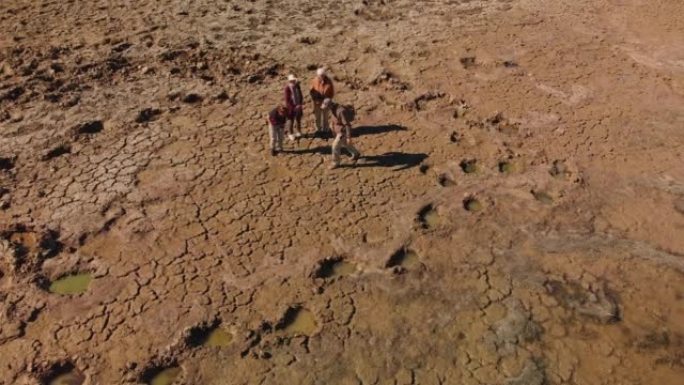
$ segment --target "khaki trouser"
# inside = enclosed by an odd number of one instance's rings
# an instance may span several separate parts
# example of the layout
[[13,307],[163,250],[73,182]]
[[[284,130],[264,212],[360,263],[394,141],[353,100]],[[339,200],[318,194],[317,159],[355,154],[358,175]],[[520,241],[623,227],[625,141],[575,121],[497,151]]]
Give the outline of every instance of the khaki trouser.
[[269,121],[269,126],[270,148],[272,150],[278,150],[283,151],[284,129],[284,125],[274,126]]
[[330,131],[329,122],[329,118],[330,112],[328,108],[321,108],[321,103],[313,102],[313,109],[314,113],[316,130],[319,131]]
[[332,145],[332,151],[333,163],[338,166],[340,163],[341,150],[344,148],[351,153],[354,158],[361,156],[359,152],[353,145],[351,145],[348,141],[346,136],[341,133],[338,133],[335,138]]

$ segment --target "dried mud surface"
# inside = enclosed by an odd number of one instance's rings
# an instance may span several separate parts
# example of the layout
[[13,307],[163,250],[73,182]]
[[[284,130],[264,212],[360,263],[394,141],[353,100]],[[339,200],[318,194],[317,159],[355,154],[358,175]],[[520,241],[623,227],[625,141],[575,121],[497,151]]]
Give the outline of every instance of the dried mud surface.
[[[54,1],[2,0],[0,14],[0,384],[48,384],[63,375],[83,384],[148,384],[162,369],[176,376],[176,384],[478,384],[527,385],[558,384],[681,384],[684,377],[684,74],[684,3],[674,0],[329,1],[262,0]],[[284,76],[292,71],[307,80],[319,64],[330,67],[342,101],[357,106],[356,143],[365,156],[356,167],[326,170],[330,141],[307,139],[287,144],[288,154],[269,157],[264,115],[280,98]],[[91,274],[83,294],[59,295],[48,290],[54,280],[76,273]],[[221,344],[205,342],[215,328],[222,328]]]

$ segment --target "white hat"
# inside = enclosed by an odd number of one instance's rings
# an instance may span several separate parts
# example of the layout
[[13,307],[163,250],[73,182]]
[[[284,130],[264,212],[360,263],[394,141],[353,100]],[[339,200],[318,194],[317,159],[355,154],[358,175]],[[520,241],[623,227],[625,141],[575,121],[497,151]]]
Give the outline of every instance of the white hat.
[[318,76],[322,76],[326,74],[326,69],[325,67],[321,67],[317,69],[317,74]]
[[298,80],[296,76],[292,74],[289,74],[287,77],[288,81],[296,81]]

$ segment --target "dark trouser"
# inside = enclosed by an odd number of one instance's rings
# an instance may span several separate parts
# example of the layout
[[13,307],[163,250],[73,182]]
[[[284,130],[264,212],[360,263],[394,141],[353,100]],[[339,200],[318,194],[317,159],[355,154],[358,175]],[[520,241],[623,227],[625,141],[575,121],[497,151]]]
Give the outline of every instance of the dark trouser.
[[329,115],[330,113],[328,108],[322,108],[321,105],[322,101],[318,101],[314,100],[313,102],[313,106],[315,122],[316,130],[319,131],[330,131],[329,122]]
[[302,115],[300,112],[299,114],[295,114],[295,115],[288,118],[287,125],[287,131],[291,134],[300,133],[301,135],[301,123]]

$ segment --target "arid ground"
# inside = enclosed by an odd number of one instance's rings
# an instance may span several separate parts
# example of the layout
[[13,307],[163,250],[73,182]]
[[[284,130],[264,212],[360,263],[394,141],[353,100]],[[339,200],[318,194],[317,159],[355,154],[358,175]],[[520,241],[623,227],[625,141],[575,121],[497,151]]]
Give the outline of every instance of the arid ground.
[[[0,385],[19,384],[228,384],[681,385],[684,380],[684,4],[681,0],[363,0],[137,0],[1,0],[0,5]],[[288,73],[302,77],[305,94],[317,66],[327,66],[338,90],[336,101],[356,106],[355,143],[364,156],[355,167],[328,170],[330,141],[308,137],[286,144],[286,154],[269,155],[265,114],[279,102]],[[312,131],[311,106],[306,105],[305,126]]]

